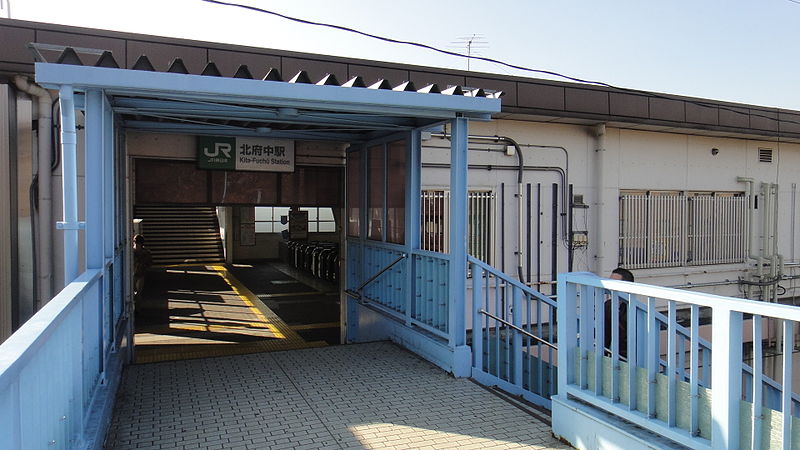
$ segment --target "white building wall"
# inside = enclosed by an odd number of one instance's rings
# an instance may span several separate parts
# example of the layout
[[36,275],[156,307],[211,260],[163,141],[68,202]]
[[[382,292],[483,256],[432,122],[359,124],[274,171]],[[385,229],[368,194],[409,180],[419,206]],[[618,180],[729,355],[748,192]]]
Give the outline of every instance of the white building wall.
[[[499,120],[487,123],[471,122],[470,135],[507,136],[520,143],[526,166],[557,166],[566,170],[566,161],[562,150],[531,147],[535,145],[564,147],[569,155],[569,183],[573,185],[574,194],[582,194],[589,209],[573,209],[573,230],[589,230],[589,247],[574,251],[573,271],[592,271],[606,276],[619,262],[619,190],[660,190],[744,192],[746,187],[737,177],[754,178],[756,191],[762,183],[779,183],[778,247],[787,265],[784,273],[800,275],[800,268],[791,264],[797,262],[796,224],[798,219],[796,185],[800,180],[800,172],[793,168],[800,167],[800,145],[731,137],[698,136],[672,130],[658,132],[607,127],[604,142],[603,168],[603,195],[599,195],[596,187],[598,172],[596,149],[599,143],[593,126]],[[502,208],[498,203],[496,210],[498,224],[505,224],[505,254],[501,256],[499,229],[495,235],[495,259],[492,264],[516,276],[517,258],[515,252],[519,251],[515,171],[471,167],[469,177],[470,189],[492,189],[499,196],[501,185],[505,185],[505,220],[500,216]],[[732,296],[743,296],[736,282],[752,263],[742,263],[633,270],[638,281],[665,286],[730,282],[726,285],[691,288],[701,291]],[[550,223],[551,219],[550,192],[552,183],[559,181],[556,173],[525,170],[523,184],[542,185],[542,235],[540,245],[542,280],[551,280]],[[449,172],[445,167],[429,167],[430,163],[446,164],[449,160],[449,141],[434,137],[424,143],[422,184],[424,189],[442,188],[448,186]],[[518,158],[494,150],[502,150],[503,146],[486,141],[473,140],[470,145],[469,164],[474,165],[515,166]],[[597,263],[598,243],[593,235],[598,213],[601,217],[605,257],[602,266]],[[557,272],[567,271],[567,252],[559,227],[558,259]],[[773,149],[773,163],[758,162],[759,148]],[[795,295],[795,281],[781,282],[787,289],[785,296]],[[762,208],[758,210],[756,232],[760,233]],[[549,294],[549,288],[542,286],[542,291]]]

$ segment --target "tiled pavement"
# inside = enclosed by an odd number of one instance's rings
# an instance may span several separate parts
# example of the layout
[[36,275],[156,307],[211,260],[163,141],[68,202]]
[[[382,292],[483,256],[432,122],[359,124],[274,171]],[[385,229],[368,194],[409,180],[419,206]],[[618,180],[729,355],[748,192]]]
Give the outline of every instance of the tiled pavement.
[[150,448],[172,449],[223,448],[249,449],[374,448],[569,448],[552,437],[549,426],[466,379],[455,379],[438,368],[393,344],[385,342],[128,366],[124,375],[106,447],[110,449]]

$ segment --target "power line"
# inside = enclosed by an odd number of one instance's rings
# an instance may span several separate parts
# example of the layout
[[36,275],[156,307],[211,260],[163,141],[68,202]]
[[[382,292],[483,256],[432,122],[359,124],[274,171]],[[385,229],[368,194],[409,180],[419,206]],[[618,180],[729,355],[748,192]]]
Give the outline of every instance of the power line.
[[[406,45],[424,49],[450,56],[478,60],[526,72],[534,73],[556,77],[579,83],[593,85],[607,88],[625,93],[637,94],[659,99],[676,100],[673,96],[666,95],[650,91],[621,87],[604,82],[579,78],[544,69],[535,69],[487,57],[467,55],[457,52],[442,49],[421,43],[381,36],[344,26],[308,20],[294,17],[273,11],[253,6],[217,0],[200,0],[209,3],[240,8],[270,15],[298,23],[328,28],[348,32],[389,43]],[[773,121],[800,125],[800,121],[784,119],[780,120],[774,117],[762,114],[755,114],[719,105],[696,100],[680,99],[687,103],[702,107],[713,108],[736,114],[767,119]],[[800,4],[800,0],[787,0],[796,3]]]

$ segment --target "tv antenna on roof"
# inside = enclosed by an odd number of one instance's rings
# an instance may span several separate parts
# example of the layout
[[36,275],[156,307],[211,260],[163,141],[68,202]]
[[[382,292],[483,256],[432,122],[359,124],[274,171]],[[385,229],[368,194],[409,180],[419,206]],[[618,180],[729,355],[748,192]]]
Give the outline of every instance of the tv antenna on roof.
[[482,50],[489,48],[488,43],[484,35],[475,33],[470,35],[458,37],[457,40],[452,42],[451,48],[456,48],[459,50],[465,50],[467,57],[467,71],[470,71],[470,61],[473,56],[482,56],[481,51]]

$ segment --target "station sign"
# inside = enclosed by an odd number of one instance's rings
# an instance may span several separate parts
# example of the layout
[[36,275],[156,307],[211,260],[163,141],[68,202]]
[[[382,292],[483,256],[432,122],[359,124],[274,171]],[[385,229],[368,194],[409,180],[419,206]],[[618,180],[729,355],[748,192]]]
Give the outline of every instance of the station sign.
[[251,171],[293,172],[295,163],[294,141],[285,139],[274,139],[255,137],[237,137],[197,136],[198,147],[197,156],[198,168],[214,170]]

